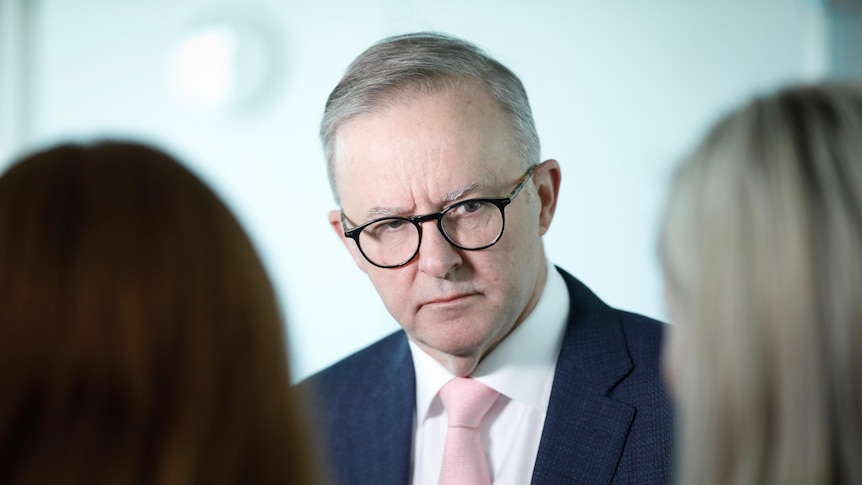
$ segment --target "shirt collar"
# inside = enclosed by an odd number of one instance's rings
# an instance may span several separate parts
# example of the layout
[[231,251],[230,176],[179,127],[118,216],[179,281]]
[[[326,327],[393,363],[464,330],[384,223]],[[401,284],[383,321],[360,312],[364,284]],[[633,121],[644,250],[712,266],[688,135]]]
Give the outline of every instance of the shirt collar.
[[[544,289],[534,309],[517,328],[480,362],[472,377],[508,397],[545,412],[549,393],[548,379],[553,373],[560,349],[568,315],[569,297],[565,282],[553,265],[547,263],[548,269]],[[414,343],[409,341],[416,374],[416,389],[417,423],[423,422],[440,388],[454,377],[451,373]]]

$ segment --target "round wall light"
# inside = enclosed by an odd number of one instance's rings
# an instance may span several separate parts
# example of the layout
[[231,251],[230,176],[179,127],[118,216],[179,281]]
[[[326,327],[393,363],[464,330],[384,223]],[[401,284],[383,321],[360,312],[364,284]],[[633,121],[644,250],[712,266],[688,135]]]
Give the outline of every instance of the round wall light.
[[213,20],[200,23],[186,30],[172,46],[168,61],[167,72],[169,88],[173,96],[182,103],[209,110],[240,109],[258,103],[272,84],[276,62],[269,37],[260,25],[229,20]]

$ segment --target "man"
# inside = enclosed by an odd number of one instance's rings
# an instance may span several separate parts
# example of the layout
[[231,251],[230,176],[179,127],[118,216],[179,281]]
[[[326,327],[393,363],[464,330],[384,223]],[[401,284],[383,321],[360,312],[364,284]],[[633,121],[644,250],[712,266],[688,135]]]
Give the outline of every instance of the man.
[[[541,239],[553,220],[562,172],[556,160],[539,161],[539,143],[525,90],[514,74],[469,43],[442,34],[419,33],[385,39],[358,56],[327,101],[321,132],[333,193],[341,209],[329,213],[330,223],[402,329],[314,376],[304,384],[315,397],[324,446],[338,484],[398,484],[473,483],[518,484],[653,484],[669,482],[672,426],[670,405],[660,378],[659,361],[662,327],[658,322],[610,308],[571,275],[547,263]],[[451,380],[491,394],[478,424],[456,428],[479,428],[469,451],[454,451],[457,432],[446,429],[450,406],[441,396]],[[476,479],[450,478],[466,468],[477,472]],[[472,393],[458,390],[456,398]]]

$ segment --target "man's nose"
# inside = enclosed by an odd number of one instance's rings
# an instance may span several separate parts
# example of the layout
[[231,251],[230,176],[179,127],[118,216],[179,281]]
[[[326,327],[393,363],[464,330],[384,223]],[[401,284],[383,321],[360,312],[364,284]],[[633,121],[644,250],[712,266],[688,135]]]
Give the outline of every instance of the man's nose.
[[437,278],[446,278],[452,270],[461,264],[462,260],[460,250],[454,246],[445,238],[436,222],[437,221],[427,221],[423,223],[422,239],[418,256],[418,262],[420,270],[430,276]]

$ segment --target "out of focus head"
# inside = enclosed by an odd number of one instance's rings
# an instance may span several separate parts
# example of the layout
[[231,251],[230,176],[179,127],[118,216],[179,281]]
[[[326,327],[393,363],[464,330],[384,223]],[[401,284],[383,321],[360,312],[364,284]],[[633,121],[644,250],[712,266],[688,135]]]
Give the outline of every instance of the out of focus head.
[[858,483],[862,478],[862,299],[862,88],[844,85],[819,85],[793,88],[757,99],[720,121],[676,171],[666,209],[660,246],[671,318],[677,323],[667,346],[665,361],[680,408],[680,483]]
[[296,410],[290,408],[283,329],[272,287],[254,249],[239,224],[214,193],[172,158],[154,149],[131,143],[107,142],[88,145],[64,145],[34,154],[15,163],[0,180],[0,386],[0,483],[285,483],[292,453],[304,456],[306,444],[295,430]]

